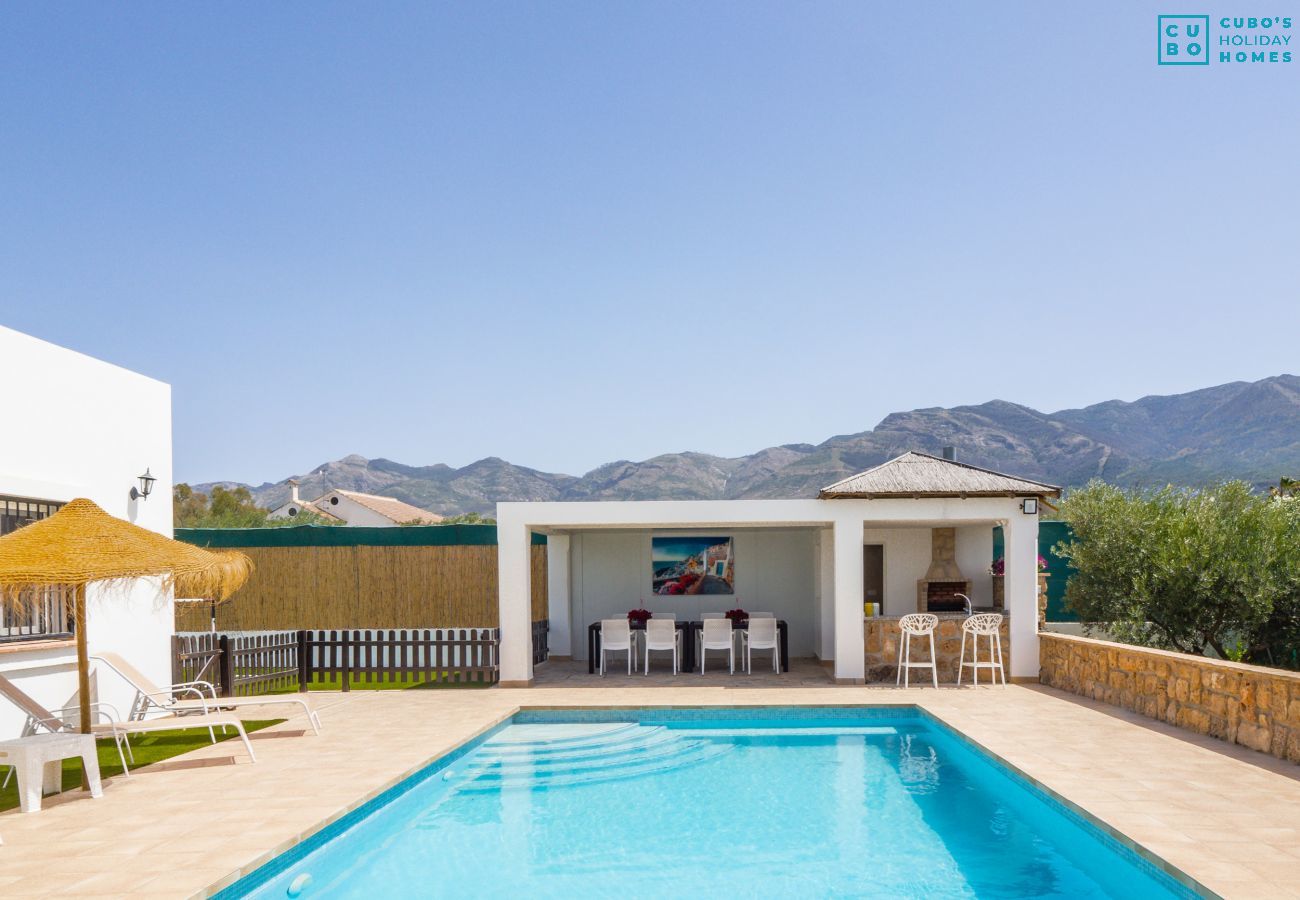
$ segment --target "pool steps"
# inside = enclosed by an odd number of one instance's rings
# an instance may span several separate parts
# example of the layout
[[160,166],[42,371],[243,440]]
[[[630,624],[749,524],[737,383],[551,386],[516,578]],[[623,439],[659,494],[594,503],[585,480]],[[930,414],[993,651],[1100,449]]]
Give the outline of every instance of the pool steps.
[[484,791],[512,787],[543,787],[578,784],[626,778],[698,764],[725,754],[732,748],[728,743],[697,739],[692,735],[660,726],[610,728],[553,741],[488,740],[460,771],[466,780],[459,785],[459,790]]
[[639,729],[636,733],[614,736],[598,741],[555,747],[503,748],[497,753],[495,747],[481,754],[480,759],[490,759],[495,763],[537,764],[553,760],[575,761],[598,757],[611,757],[629,753],[637,753],[663,744],[677,742],[679,738],[675,732],[666,728],[652,729]]
[[485,743],[457,774],[460,790],[485,791],[511,787],[542,787],[589,783],[665,771],[705,762],[727,753],[739,738],[878,736],[897,734],[892,726],[823,726],[791,728],[776,726],[745,729],[685,728],[619,723],[556,726],[539,735],[536,729],[516,731],[509,728]]
[[485,745],[501,749],[557,748],[577,744],[586,744],[602,738],[633,734],[642,727],[637,723],[583,723],[579,724],[557,724],[546,726],[508,726],[489,740]]

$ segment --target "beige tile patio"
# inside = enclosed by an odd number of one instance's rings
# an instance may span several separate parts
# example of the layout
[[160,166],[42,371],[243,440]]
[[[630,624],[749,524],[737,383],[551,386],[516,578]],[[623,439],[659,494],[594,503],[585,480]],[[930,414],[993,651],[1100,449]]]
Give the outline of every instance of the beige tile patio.
[[[1037,686],[893,690],[829,685],[822,667],[797,662],[788,675],[649,675],[591,677],[581,665],[556,662],[542,668],[534,689],[445,690],[317,695],[325,733],[257,742],[258,763],[147,770],[113,781],[100,801],[75,792],[37,815],[0,815],[0,856],[4,896],[202,896],[233,879],[469,738],[484,731],[521,707],[770,705],[919,705],[1120,835],[1126,835],[1211,890],[1227,897],[1288,897],[1295,889],[1300,847],[1300,770],[1264,755],[1191,736],[1132,715]],[[229,750],[212,746],[189,755],[197,760],[229,757]],[[292,719],[275,730],[300,730]]]

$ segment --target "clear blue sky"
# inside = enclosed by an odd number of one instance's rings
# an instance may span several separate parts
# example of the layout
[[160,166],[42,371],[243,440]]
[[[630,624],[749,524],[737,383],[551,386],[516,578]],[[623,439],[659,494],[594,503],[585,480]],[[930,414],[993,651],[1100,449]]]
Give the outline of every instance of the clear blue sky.
[[[352,451],[417,464],[464,464],[487,455],[575,475],[608,460],[690,449],[729,455],[867,429],[892,410],[1006,399],[1049,410],[1296,371],[1300,201],[1300,59],[1288,65],[1164,69],[1155,65],[1157,5],[1142,3],[473,3],[453,4],[48,4],[6,8],[0,40],[0,322],[173,384],[177,478],[279,479]],[[1217,4],[1205,12],[1259,14],[1259,5]]]

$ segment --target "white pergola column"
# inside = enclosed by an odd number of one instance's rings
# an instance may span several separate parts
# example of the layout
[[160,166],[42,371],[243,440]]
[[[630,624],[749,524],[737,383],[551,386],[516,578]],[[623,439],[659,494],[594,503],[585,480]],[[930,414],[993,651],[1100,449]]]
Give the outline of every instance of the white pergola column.
[[500,685],[507,687],[524,687],[531,683],[533,676],[532,668],[530,531],[523,522],[498,519],[499,626],[501,636],[499,652]]
[[815,639],[818,658],[824,661],[830,661],[835,658],[834,601],[834,546],[832,529],[827,528],[819,530],[818,537],[819,563],[817,569],[819,582],[817,588],[817,598],[819,606],[818,629]]
[[837,683],[865,684],[865,651],[863,609],[863,526],[861,518],[836,518],[833,527],[834,641],[834,672]]
[[1005,603],[1010,619],[1011,668],[1009,677],[1037,681],[1039,674],[1038,610],[1037,605],[1038,579],[1038,515],[1024,515],[1018,508],[1004,524]]
[[547,536],[547,590],[549,627],[548,638],[548,654],[554,656],[572,657],[571,640],[570,553],[570,537],[566,534],[552,534]]

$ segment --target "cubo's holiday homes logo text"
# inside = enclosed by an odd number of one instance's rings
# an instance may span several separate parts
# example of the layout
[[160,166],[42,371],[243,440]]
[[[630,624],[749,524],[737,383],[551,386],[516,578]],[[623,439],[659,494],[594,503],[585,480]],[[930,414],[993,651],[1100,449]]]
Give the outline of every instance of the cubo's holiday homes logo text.
[[1175,66],[1209,66],[1212,61],[1222,64],[1275,64],[1292,62],[1292,17],[1259,16],[1160,15],[1158,19],[1158,64]]

